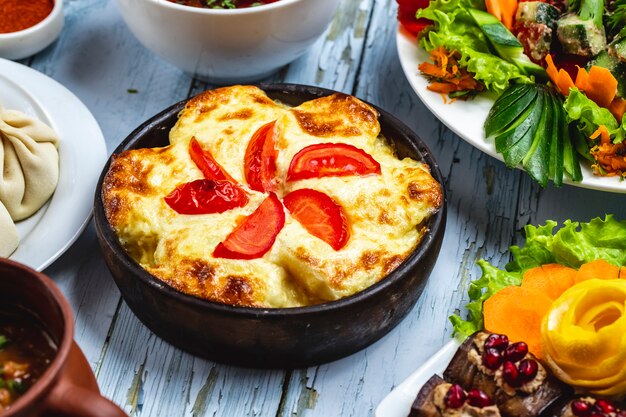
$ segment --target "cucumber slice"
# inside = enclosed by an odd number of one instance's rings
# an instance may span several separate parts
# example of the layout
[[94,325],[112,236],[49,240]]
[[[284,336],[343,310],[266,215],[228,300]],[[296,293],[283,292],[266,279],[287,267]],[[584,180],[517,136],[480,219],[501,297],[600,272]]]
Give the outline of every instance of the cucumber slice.
[[550,172],[550,143],[551,137],[556,134],[553,129],[554,112],[550,93],[544,90],[540,90],[539,94],[543,97],[543,102],[541,114],[538,125],[534,132],[530,149],[523,159],[522,164],[528,174],[544,188],[547,184]]
[[503,158],[507,166],[512,167],[517,167],[530,152],[544,109],[545,95],[538,88],[538,93],[535,102],[526,118],[527,119],[520,130],[510,130],[496,138],[496,147],[502,149]]
[[520,85],[516,85],[508,89],[496,100],[489,113],[484,128],[486,138],[496,135],[500,135],[508,130],[516,128],[525,118],[523,116],[528,113],[530,106],[535,102],[537,95],[537,89],[531,84],[524,84]]
[[567,132],[562,130],[564,125],[562,121],[565,117],[562,100],[551,91],[547,94],[550,96],[552,104],[552,108],[554,115],[553,119],[552,134],[550,138],[550,146],[549,151],[550,153],[549,174],[555,186],[560,187],[563,182],[564,168],[563,164],[564,152],[564,136]]
[[524,54],[524,50],[522,45],[519,41],[497,18],[489,13],[477,9],[469,8],[468,11],[496,51],[499,56],[505,60],[514,64],[526,75],[532,75],[543,80],[547,80],[547,73],[542,67],[534,63]]
[[[566,173],[570,176],[573,181],[578,182],[582,180],[582,173],[579,160],[578,159],[577,154],[568,135],[564,141],[564,169]],[[567,123],[564,117],[563,119],[563,131],[566,132],[568,131]]]
[[516,13],[516,23],[524,25],[529,24],[543,24],[553,29],[560,13],[558,9],[550,4],[540,1],[525,1],[519,3]]

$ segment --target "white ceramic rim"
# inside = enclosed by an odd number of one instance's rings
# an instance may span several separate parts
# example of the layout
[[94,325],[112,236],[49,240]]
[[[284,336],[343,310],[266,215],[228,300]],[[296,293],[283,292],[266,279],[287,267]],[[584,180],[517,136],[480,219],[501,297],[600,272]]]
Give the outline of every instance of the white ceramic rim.
[[7,41],[16,40],[20,38],[27,37],[43,29],[54,22],[60,13],[62,13],[62,6],[63,0],[54,0],[54,6],[52,10],[49,15],[42,20],[36,24],[30,27],[16,32],[4,33],[0,33],[0,41]]
[[[214,9],[194,7],[179,4],[166,0],[134,0],[137,1],[145,1],[155,3],[164,7],[188,12],[197,14],[214,15],[241,15],[257,13],[261,11],[268,11],[284,7],[288,5],[298,3],[306,0],[279,0],[273,3],[248,8],[234,9]],[[310,1],[316,1],[314,0],[307,0]]]
[[[445,125],[462,139],[479,150],[503,162],[502,155],[496,153],[494,141],[487,141],[484,136],[483,129],[484,122],[493,103],[493,99],[482,94],[470,101],[459,101],[449,104],[444,104],[440,95],[427,89],[428,81],[418,70],[419,63],[428,58],[428,53],[418,46],[416,40],[398,25],[396,40],[397,51],[403,71],[413,90],[428,109]],[[576,187],[615,193],[626,193],[626,181],[621,181],[619,177],[603,177],[594,175],[589,164],[581,163],[583,178],[581,182],[574,182],[567,177],[562,180],[564,184]]]
[[391,391],[381,402],[375,410],[375,417],[404,417],[408,416],[413,402],[423,385],[435,374],[441,375],[456,352],[460,345],[459,340],[453,339],[446,344],[400,384]]
[[42,113],[44,120],[50,124],[61,137],[59,152],[60,166],[59,182],[54,193],[48,202],[28,219],[18,222],[17,226],[21,240],[17,248],[7,259],[22,263],[38,271],[42,271],[59,257],[76,241],[91,219],[93,207],[93,196],[98,178],[108,154],[102,132],[97,122],[89,110],[73,93],[56,81],[31,68],[6,59],[0,59],[0,70],[2,77],[16,86],[17,95],[22,97]]

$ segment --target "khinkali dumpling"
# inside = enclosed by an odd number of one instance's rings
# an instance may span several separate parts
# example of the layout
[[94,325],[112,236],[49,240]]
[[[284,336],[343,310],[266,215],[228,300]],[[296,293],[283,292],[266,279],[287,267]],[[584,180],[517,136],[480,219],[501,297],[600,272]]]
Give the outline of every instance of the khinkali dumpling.
[[35,212],[50,198],[56,187],[59,174],[58,136],[52,129],[44,123],[19,111],[6,110],[0,105],[0,139],[1,143],[0,152],[0,203],[4,204],[12,219],[16,221],[26,218]]
[[19,240],[15,226],[6,208],[0,202],[0,257],[8,257],[17,248]]

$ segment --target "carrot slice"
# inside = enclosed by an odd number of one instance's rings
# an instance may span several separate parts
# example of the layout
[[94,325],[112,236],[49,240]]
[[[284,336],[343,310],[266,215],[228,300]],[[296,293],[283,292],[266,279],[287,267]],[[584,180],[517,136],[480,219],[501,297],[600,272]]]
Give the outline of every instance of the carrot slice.
[[558,264],[546,264],[539,267],[533,268],[525,272],[522,281],[522,287],[529,289],[538,291],[544,294],[548,297],[553,300],[557,299],[564,291],[574,285],[574,278],[577,274],[577,270]]
[[620,124],[623,119],[624,114],[626,114],[626,100],[625,100],[621,98],[615,98],[611,103],[608,108]]
[[546,70],[549,77],[560,92],[564,96],[568,96],[570,88],[575,86],[575,85],[570,75],[564,69],[558,70],[554,64],[552,57],[548,54],[545,59],[547,66]]
[[620,269],[613,265],[602,259],[598,259],[581,266],[574,279],[576,284],[589,279],[617,279],[620,273]]
[[503,20],[502,15],[502,11],[500,3],[498,0],[485,0],[485,4],[487,11],[501,21]]
[[622,266],[620,269],[619,274],[619,278],[622,279],[626,279],[626,266]]
[[565,96],[569,95],[570,88],[575,87],[574,83],[571,77],[568,72],[561,68],[558,73],[559,78],[557,83],[557,87],[561,93]]
[[584,92],[585,92],[590,89],[589,88],[589,74],[584,68],[580,67],[578,67],[578,71],[575,82],[575,86],[580,90]]
[[589,71],[589,77],[588,81],[589,87],[585,92],[588,97],[602,107],[608,108],[615,97],[617,90],[618,82],[608,69],[593,65]]
[[484,326],[488,331],[507,335],[511,341],[522,341],[526,342],[531,352],[541,359],[541,323],[553,301],[541,291],[522,287],[510,286],[499,291],[484,302]]
[[548,54],[545,59],[547,66],[546,71],[551,81],[556,85],[558,84],[558,70],[556,67],[550,54]]

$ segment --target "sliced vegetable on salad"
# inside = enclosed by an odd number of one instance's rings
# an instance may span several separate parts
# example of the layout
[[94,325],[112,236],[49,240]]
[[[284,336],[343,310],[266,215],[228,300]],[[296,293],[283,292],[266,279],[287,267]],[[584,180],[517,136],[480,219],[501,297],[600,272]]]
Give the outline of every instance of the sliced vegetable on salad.
[[596,175],[626,177],[626,117],[626,0],[553,0],[537,1],[496,0],[399,0],[398,17],[403,26],[417,37],[420,46],[430,53],[432,62],[423,62],[418,68],[430,80],[429,89],[453,100],[470,98],[486,91],[498,96],[485,122],[485,137],[495,142],[496,150],[510,167],[522,166],[536,182],[545,187],[550,179],[559,187],[567,176],[573,181],[582,181],[580,160],[589,161]]

